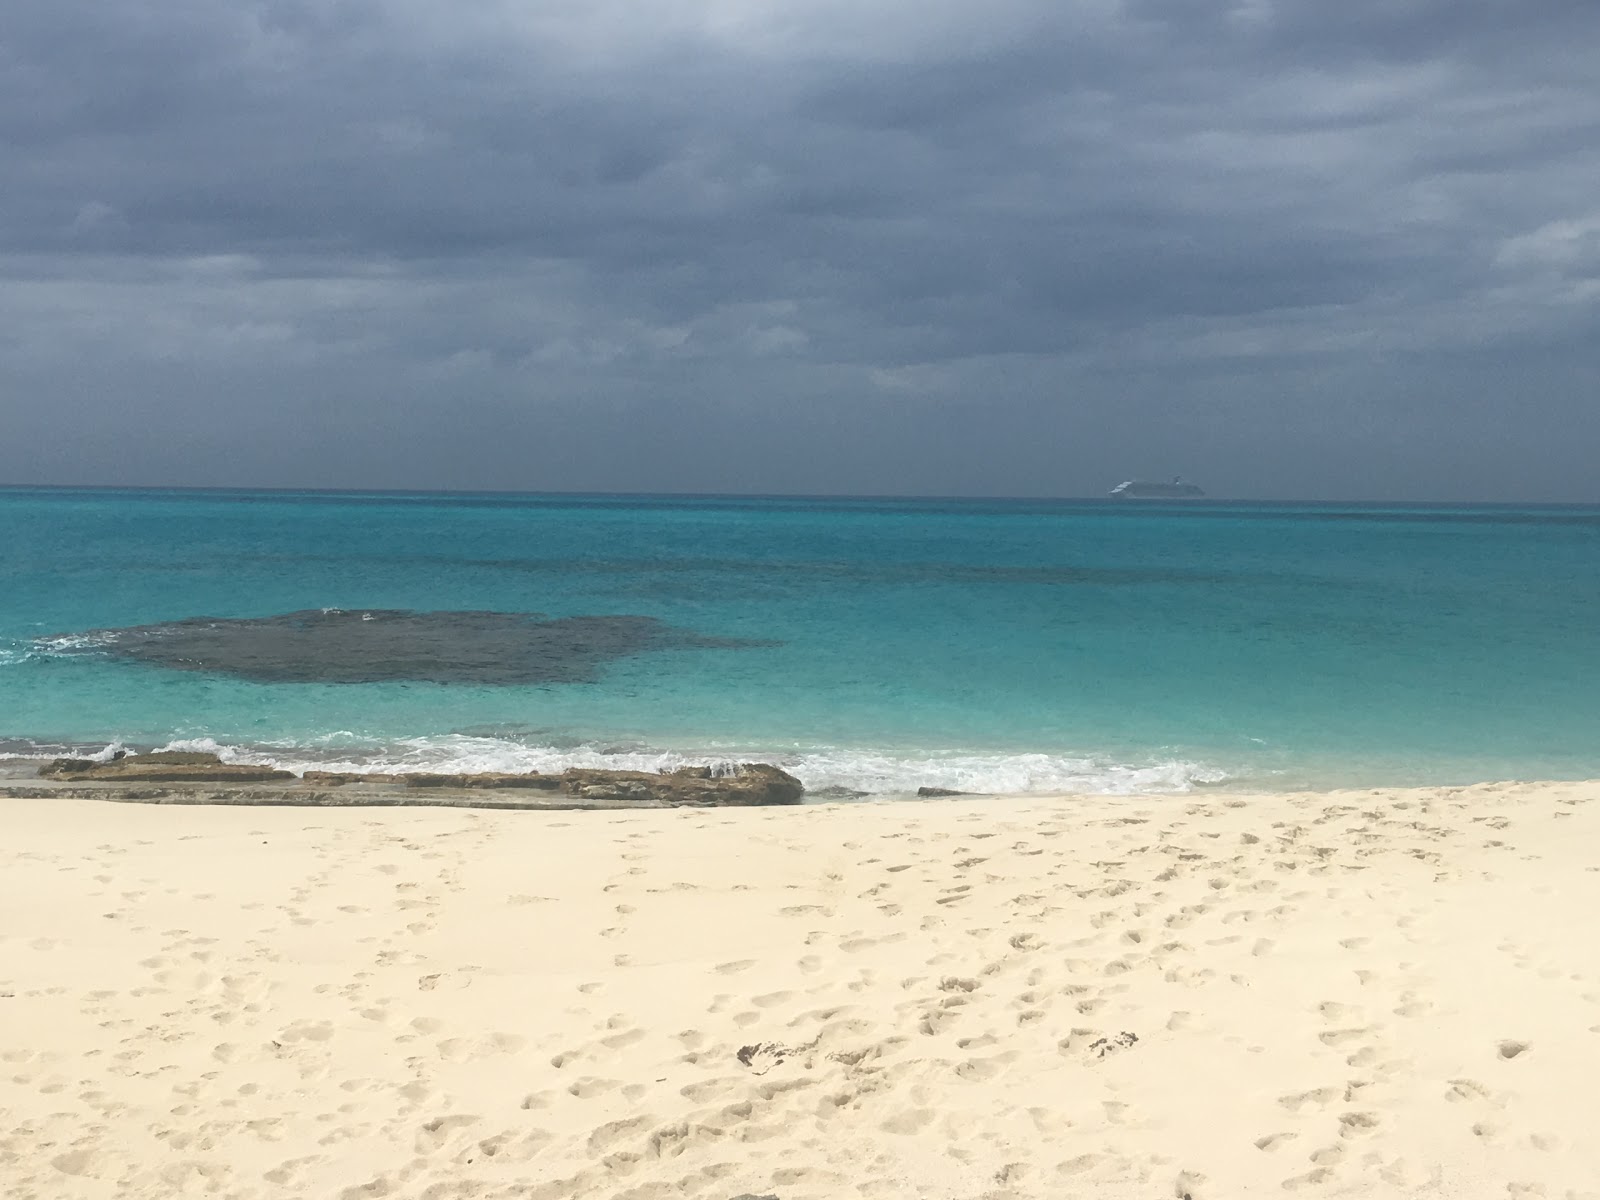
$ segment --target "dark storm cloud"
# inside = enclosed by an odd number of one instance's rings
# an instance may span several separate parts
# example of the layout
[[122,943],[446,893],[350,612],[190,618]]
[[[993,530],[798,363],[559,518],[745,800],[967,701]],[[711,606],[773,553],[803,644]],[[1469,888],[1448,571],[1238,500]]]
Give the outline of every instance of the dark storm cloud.
[[1590,434],[1600,273],[1600,95],[1592,65],[1600,12],[1592,3],[1245,0],[1230,7],[1157,0],[998,4],[720,4],[126,3],[15,0],[0,43],[0,348],[0,479],[653,489],[1094,492],[1128,472],[1200,473],[1218,490],[1280,495],[1411,493],[1460,495],[1463,473],[1493,495],[1596,498],[1571,439]]

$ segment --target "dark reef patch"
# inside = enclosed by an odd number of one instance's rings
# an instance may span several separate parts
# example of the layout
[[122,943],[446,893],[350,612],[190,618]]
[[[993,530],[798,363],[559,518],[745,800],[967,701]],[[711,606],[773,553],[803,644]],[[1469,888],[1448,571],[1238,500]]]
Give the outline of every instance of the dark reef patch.
[[513,685],[594,682],[606,663],[648,651],[683,648],[741,648],[771,643],[703,636],[642,615],[547,617],[540,614],[481,611],[444,611],[312,609],[259,618],[194,618],[123,628],[96,630],[70,641],[81,651],[185,671],[219,673],[256,682],[331,683],[428,682],[452,684]]

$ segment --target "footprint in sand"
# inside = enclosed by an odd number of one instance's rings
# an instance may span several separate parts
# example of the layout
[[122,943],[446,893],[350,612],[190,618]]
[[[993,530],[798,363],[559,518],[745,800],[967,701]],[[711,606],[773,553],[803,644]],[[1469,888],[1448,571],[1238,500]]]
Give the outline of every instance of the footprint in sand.
[[1285,1191],[1297,1191],[1320,1186],[1332,1177],[1333,1171],[1328,1167],[1319,1167],[1303,1175],[1284,1180],[1281,1186]]
[[1367,1112],[1347,1112],[1339,1116],[1340,1137],[1348,1138],[1371,1133],[1379,1127],[1380,1119],[1376,1114]]
[[475,1124],[481,1119],[474,1115],[456,1115],[436,1118],[424,1123],[418,1129],[414,1139],[414,1151],[420,1155],[428,1155],[441,1149],[455,1131]]
[[334,1028],[330,1021],[300,1021],[292,1024],[279,1035],[279,1041],[285,1043],[301,1041],[326,1041],[333,1036]]
[[1333,1087],[1323,1087],[1301,1093],[1280,1097],[1278,1102],[1282,1107],[1297,1113],[1308,1108],[1317,1111],[1324,1110],[1341,1096],[1340,1090]]
[[997,1076],[1006,1066],[1017,1058],[1016,1052],[1006,1052],[986,1058],[975,1058],[966,1060],[955,1067],[954,1072],[959,1078],[971,1082],[984,1082]]
[[935,1120],[936,1113],[928,1109],[912,1109],[898,1114],[881,1123],[880,1128],[889,1133],[906,1135],[917,1133]]
[[1493,1102],[1489,1089],[1479,1082],[1469,1079],[1454,1079],[1449,1081],[1449,1086],[1445,1094],[1445,1099],[1451,1102],[1486,1101]]
[[1318,1038],[1322,1043],[1331,1047],[1339,1047],[1368,1036],[1373,1031],[1368,1027],[1359,1027],[1330,1030],[1318,1034]]
[[600,1044],[608,1049],[619,1050],[643,1040],[647,1036],[644,1030],[636,1028],[632,1028],[601,1039]]
[[1354,1019],[1359,1019],[1362,1010],[1358,1007],[1333,1001],[1324,1001],[1317,1006],[1318,1013],[1326,1021],[1344,1021]]
[[644,1131],[652,1122],[652,1118],[647,1116],[638,1116],[608,1123],[597,1128],[591,1133],[588,1143],[589,1150],[593,1154],[603,1153],[616,1144]]
[[1254,1143],[1257,1149],[1267,1152],[1274,1152],[1288,1142],[1295,1139],[1300,1135],[1291,1131],[1269,1135],[1256,1139]]

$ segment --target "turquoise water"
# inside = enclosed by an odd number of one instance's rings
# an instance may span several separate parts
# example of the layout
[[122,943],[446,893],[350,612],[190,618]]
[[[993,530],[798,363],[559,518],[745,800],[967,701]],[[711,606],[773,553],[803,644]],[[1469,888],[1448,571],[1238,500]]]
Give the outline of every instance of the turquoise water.
[[[1198,785],[1307,786],[1600,776],[1600,509],[1116,504],[1112,502],[779,499],[121,491],[0,489],[0,753],[16,758],[110,746],[216,745],[233,757],[305,765],[546,770],[573,763],[650,766],[749,758],[784,763],[812,787],[895,793],[924,785],[980,790],[1184,790]],[[262,683],[118,660],[67,634],[196,616],[247,617],[326,607],[646,615],[707,636],[761,640],[765,645],[654,649],[610,663],[595,682],[500,686],[423,683]]]

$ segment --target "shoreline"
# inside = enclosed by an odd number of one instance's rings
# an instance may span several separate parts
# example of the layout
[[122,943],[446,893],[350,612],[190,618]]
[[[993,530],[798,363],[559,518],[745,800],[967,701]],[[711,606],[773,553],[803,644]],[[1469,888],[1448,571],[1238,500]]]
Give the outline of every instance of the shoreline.
[[1600,903],[1600,782],[1260,794],[983,797],[981,804],[913,802],[559,813],[441,809],[150,807],[61,798],[0,798],[9,830],[0,868],[0,982],[0,1191],[19,1200],[153,1200],[195,1189],[231,1197],[429,1195],[605,1200],[931,1196],[935,1200],[1270,1196],[1585,1195],[1600,1172],[1586,1101],[1600,1057],[1600,946],[1580,932]]
[[[922,787],[977,794],[1170,793],[1241,782],[1241,777],[1218,765],[1172,754],[1129,759],[1021,749],[961,747],[938,749],[862,746],[757,747],[707,746],[617,747],[601,742],[570,746],[523,745],[490,738],[466,738],[456,745],[457,735],[444,735],[417,754],[405,738],[386,750],[374,747],[331,751],[324,748],[219,742],[211,738],[176,738],[163,743],[38,741],[30,751],[0,758],[0,782],[28,777],[62,756],[104,762],[123,755],[131,759],[154,753],[211,753],[225,764],[280,769],[301,777],[316,774],[556,774],[570,770],[631,771],[654,774],[707,766],[720,773],[744,763],[770,764],[798,778],[812,796],[854,798],[916,795]],[[1268,787],[1279,790],[1283,782],[1262,775]]]
[[[119,786],[110,782],[69,782],[40,775],[68,747],[58,746],[31,756],[0,756],[0,798],[49,794],[166,804],[281,805],[295,807],[450,807],[494,809],[590,809],[642,807],[631,802],[565,803],[486,792],[481,786],[455,788],[442,785],[444,776],[493,778],[542,775],[539,770],[479,770],[450,763],[415,766],[382,766],[372,782],[329,786],[328,780],[373,768],[341,761],[305,765],[260,753],[237,754],[222,746],[222,766],[256,766],[286,771],[290,779],[236,785],[222,780],[166,780],[154,787]],[[1115,785],[1081,788],[950,787],[934,772],[927,781],[878,790],[830,784],[803,788],[799,803],[806,806],[874,804],[947,798],[978,799],[1042,799],[1059,796],[1201,799],[1225,796],[1323,795],[1436,788],[1581,784],[1600,780],[1600,773],[1579,768],[1538,773],[1501,772],[1464,765],[1433,770],[1414,767],[1395,778],[1391,767],[1379,766],[1369,776],[1347,769],[1333,771],[1325,766],[1292,773],[1285,770],[1194,778],[1179,786],[1118,780]],[[633,755],[580,757],[581,765],[543,771],[547,779],[563,772],[666,778],[681,770],[732,769],[753,763],[787,772],[801,769],[781,756],[758,758],[663,754],[659,757],[672,765],[655,767]],[[427,796],[408,790],[403,781],[408,777],[431,778]],[[124,752],[128,762],[170,750],[152,746]],[[596,762],[636,762],[633,766],[589,766]],[[185,755],[217,753],[182,750]]]
[[[424,787],[406,787],[404,775],[376,782],[329,783],[316,779],[317,771],[280,780],[233,783],[218,779],[164,780],[155,783],[40,777],[46,760],[0,760],[0,799],[52,797],[154,805],[319,808],[447,808],[516,811],[614,811],[674,807],[624,798],[560,795],[506,786],[446,786],[436,777]],[[1337,782],[1293,785],[1263,781],[1255,785],[1233,779],[1197,783],[1182,791],[1164,789],[1080,792],[1046,791],[969,791],[931,786],[920,791],[865,792],[833,787],[803,791],[797,804],[806,807],[923,803],[934,800],[1029,802],[1071,797],[1087,801],[1128,799],[1208,802],[1278,796],[1333,797],[1445,790],[1600,786],[1600,778],[1502,777],[1399,784]],[[763,807],[771,804],[691,804],[686,807]],[[626,776],[637,773],[596,771],[589,774]]]

